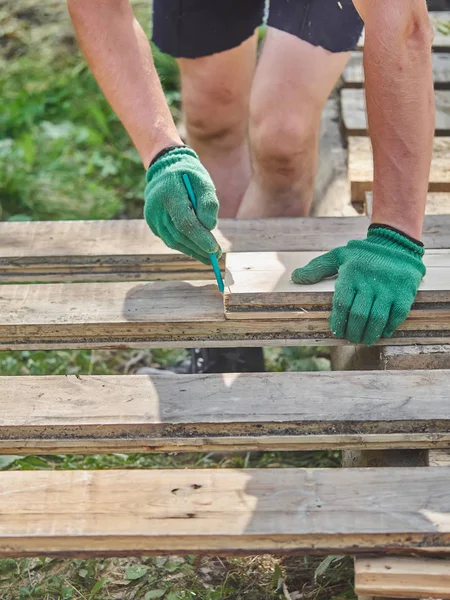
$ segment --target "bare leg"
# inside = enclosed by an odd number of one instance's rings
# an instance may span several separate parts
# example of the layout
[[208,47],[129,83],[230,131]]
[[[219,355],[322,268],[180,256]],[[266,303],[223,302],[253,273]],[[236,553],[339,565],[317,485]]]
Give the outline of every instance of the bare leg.
[[236,48],[209,56],[196,59],[178,59],[181,72],[183,108],[189,143],[197,152],[202,162],[212,176],[217,189],[221,206],[220,217],[235,217],[251,177],[251,169],[247,138],[248,117],[250,92],[256,64],[257,39],[256,34]]
[[349,57],[349,53],[332,53],[320,47],[316,47],[290,34],[270,27],[256,72],[250,100],[249,136],[253,170],[253,177],[237,215],[241,218],[288,217],[307,216],[310,211],[318,162],[318,149],[321,115],[326,102]]

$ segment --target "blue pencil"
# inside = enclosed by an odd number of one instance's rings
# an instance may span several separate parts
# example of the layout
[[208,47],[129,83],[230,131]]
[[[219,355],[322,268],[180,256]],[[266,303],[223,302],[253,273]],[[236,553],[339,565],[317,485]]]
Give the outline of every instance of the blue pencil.
[[[218,260],[215,254],[211,252],[210,257],[213,269],[216,279],[219,290],[223,295],[224,292],[224,284]],[[194,210],[195,214],[197,214],[197,203],[195,195],[188,174],[183,174],[182,177],[192,205]]]

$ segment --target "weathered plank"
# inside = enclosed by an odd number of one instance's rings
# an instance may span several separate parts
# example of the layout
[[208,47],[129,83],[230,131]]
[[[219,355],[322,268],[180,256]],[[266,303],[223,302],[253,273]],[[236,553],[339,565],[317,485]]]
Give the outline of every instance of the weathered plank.
[[395,549],[396,553],[424,553],[438,546],[445,553],[450,552],[450,469],[438,467],[407,469],[258,469],[83,471],[4,472],[0,478],[0,556],[43,555],[57,556],[62,554],[107,555],[165,553],[239,553],[288,551],[292,550],[317,553],[335,551],[357,553],[369,550],[375,554]]
[[[364,90],[360,89],[343,89],[341,92],[341,103],[343,122],[348,136],[366,136],[368,132],[367,129],[366,104]],[[436,114],[435,135],[440,136],[448,136],[450,133],[450,90],[448,91],[435,91]],[[450,62],[450,53],[447,58]]]
[[441,559],[386,556],[382,558],[355,558],[355,591],[359,594],[377,595],[385,597],[402,598],[420,597],[430,599],[450,599],[450,561]]
[[450,369],[450,345],[426,345],[424,346],[388,346],[380,350],[380,359],[382,368],[393,370],[428,369]]
[[[444,52],[440,53],[434,52],[432,56],[433,76],[435,89],[450,89],[450,54]],[[343,74],[343,82],[346,87],[361,88],[364,84],[363,53],[359,51],[352,53]]]
[[174,376],[0,377],[0,454],[90,453],[111,452],[260,450],[302,450],[338,448],[445,448],[450,446],[450,411],[449,406],[450,372],[391,372],[226,374]]
[[[139,280],[146,279],[179,279],[182,273],[184,279],[202,279],[211,277],[211,268],[166,247],[164,243],[154,235],[143,220],[114,220],[108,221],[33,222],[25,223],[0,223],[0,282],[34,282]],[[351,237],[364,237],[366,223],[355,218],[343,219],[312,218],[300,219],[234,220],[221,220],[216,235],[224,251],[276,250],[281,246],[284,250],[298,249],[329,249],[337,242],[345,243]],[[431,230],[436,231],[434,222]],[[450,245],[450,235],[446,236]]]
[[[364,202],[366,192],[372,191],[373,181],[373,161],[369,138],[353,136],[349,138],[349,177],[351,184],[351,195],[352,201],[359,202]],[[430,174],[429,183],[429,192],[446,192],[450,191],[450,161],[447,159],[450,154],[450,137],[435,137],[433,144],[433,157]]]
[[[437,11],[435,12],[430,12],[429,14],[431,22],[434,28],[433,51],[436,52],[448,52],[450,49],[450,37],[449,33],[450,15],[450,11]],[[363,50],[365,37],[364,30],[358,44],[358,50]]]
[[[305,312],[305,318],[288,319],[282,318],[243,320],[229,320],[224,317],[223,298],[214,282],[201,282],[166,281],[150,283],[117,282],[119,283],[8,285],[0,286],[0,349],[105,348],[196,347],[241,346],[282,345],[311,345],[318,344],[339,345],[347,342],[333,338],[326,318],[313,318]],[[450,319],[443,318],[442,322],[419,319],[406,321],[391,340],[383,340],[379,343],[402,344],[425,343],[430,344],[450,342]]]
[[[226,288],[224,296],[225,313],[227,318],[234,319],[274,318],[279,319],[314,319],[321,316],[328,317],[334,290],[334,279],[328,279],[313,285],[296,285],[291,280],[291,274],[294,269],[305,265],[320,253],[299,252],[283,253],[229,253],[226,259]],[[450,251],[434,250],[427,253],[424,260],[427,266],[427,273],[420,285],[415,304],[408,320],[411,326],[412,321],[426,319],[428,324],[437,323],[450,318]]]
[[[160,279],[199,279],[211,277],[211,269],[168,248],[153,234],[143,220],[32,222],[26,223],[0,223],[0,283],[84,281],[94,280],[98,281]],[[218,238],[225,251],[313,251],[328,250],[338,245],[346,244],[349,239],[360,239],[366,236],[368,221],[363,218],[313,218],[250,220],[220,220]],[[426,218],[424,226],[424,240],[428,248],[450,248],[450,216],[445,219]]]

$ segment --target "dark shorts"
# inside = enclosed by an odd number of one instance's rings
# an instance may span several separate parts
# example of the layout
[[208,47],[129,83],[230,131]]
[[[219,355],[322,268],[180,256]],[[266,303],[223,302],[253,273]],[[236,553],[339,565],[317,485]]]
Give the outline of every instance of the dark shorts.
[[[163,51],[176,57],[195,58],[209,55],[236,47],[251,36],[256,28],[264,22],[265,0],[153,0],[153,41]],[[355,48],[363,28],[363,23],[350,0],[270,0],[267,25],[289,33],[316,46],[320,46],[332,52],[348,51]]]

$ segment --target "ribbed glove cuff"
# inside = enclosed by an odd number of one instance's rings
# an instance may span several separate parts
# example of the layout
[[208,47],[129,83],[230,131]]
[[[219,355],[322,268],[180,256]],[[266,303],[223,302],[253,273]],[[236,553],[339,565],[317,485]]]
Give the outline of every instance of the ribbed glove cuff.
[[148,169],[146,179],[148,184],[156,174],[163,169],[166,169],[175,164],[185,157],[193,158],[198,160],[198,156],[193,149],[187,146],[173,146],[163,150],[155,156]]
[[425,251],[422,243],[406,235],[399,231],[389,227],[376,224],[369,226],[367,237],[368,241],[375,241],[387,247],[399,247],[412,253],[416,256],[422,258],[424,255]]

